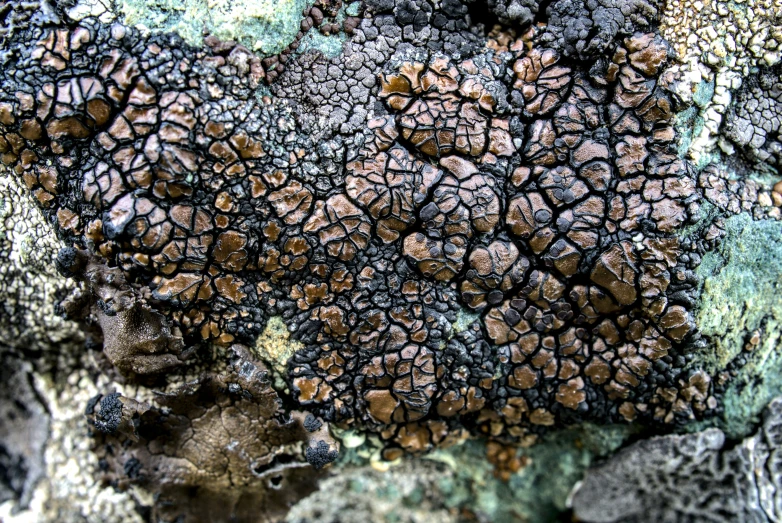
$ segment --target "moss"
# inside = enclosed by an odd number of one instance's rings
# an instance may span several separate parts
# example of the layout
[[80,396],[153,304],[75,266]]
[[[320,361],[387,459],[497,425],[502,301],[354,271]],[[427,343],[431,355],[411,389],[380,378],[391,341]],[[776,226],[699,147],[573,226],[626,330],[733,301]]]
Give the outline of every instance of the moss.
[[[693,365],[704,367],[714,374],[747,359],[737,370],[737,375],[728,386],[723,399],[724,413],[715,423],[731,437],[740,437],[748,434],[759,420],[760,412],[773,397],[782,393],[782,288],[782,222],[767,220],[754,221],[748,214],[741,214],[725,220],[726,236],[717,249],[706,254],[697,272],[702,279],[702,293],[695,320],[709,344],[709,350],[697,352],[694,356]],[[756,330],[760,335],[758,344],[750,353],[744,349],[748,341]]]

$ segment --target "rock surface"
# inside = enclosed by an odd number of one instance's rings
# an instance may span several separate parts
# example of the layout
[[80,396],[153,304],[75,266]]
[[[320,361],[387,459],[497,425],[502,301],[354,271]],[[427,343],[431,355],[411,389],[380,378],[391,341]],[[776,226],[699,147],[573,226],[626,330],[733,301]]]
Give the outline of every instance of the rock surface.
[[656,437],[633,444],[619,452],[606,463],[588,471],[572,497],[572,506],[578,521],[593,522],[693,521],[777,521],[781,516],[782,498],[780,492],[782,465],[779,450],[782,443],[782,398],[777,398],[768,405],[757,433],[735,445],[726,440],[724,433],[716,428],[693,434]]
[[[571,498],[573,515],[583,521],[698,521],[711,517],[763,522],[778,516],[776,457],[782,388],[782,253],[779,66],[782,41],[779,6],[771,0],[660,3],[654,0],[459,1],[394,0],[290,2],[24,2],[0,0],[0,350],[5,371],[0,394],[0,514],[3,521],[360,521],[550,521],[567,515],[568,492],[584,476]],[[627,439],[642,440],[610,457]],[[734,448],[725,438],[749,438]]]

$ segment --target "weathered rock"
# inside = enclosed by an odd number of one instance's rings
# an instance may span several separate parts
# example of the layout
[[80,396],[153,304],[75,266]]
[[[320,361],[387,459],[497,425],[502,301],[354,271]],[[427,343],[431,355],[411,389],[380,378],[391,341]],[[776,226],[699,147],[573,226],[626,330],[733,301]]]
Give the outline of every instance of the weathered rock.
[[782,477],[779,449],[782,442],[782,397],[770,402],[764,414],[762,423],[756,434],[735,445],[727,441],[723,432],[718,429],[710,429],[689,435],[656,437],[635,443],[619,452],[604,464],[587,471],[585,479],[577,486],[571,502],[575,516],[583,522],[707,521],[775,521],[780,517]]
[[[409,456],[432,452],[451,463],[442,473],[474,493],[458,495],[440,483],[427,513],[434,520],[466,515],[496,520],[564,510],[564,493],[596,454],[561,435],[563,427],[613,426],[669,432],[719,426],[732,437],[747,435],[762,407],[779,392],[780,208],[777,101],[778,23],[769,0],[748,0],[751,16],[718,1],[702,9],[635,0],[467,1],[394,0],[289,2],[277,5],[188,1],[175,9],[143,2],[54,4],[10,0],[0,5],[0,160],[3,165],[0,246],[1,346],[12,370],[22,363],[43,410],[50,418],[29,441],[3,444],[30,465],[15,467],[6,495],[27,503],[40,520],[176,519],[280,518],[327,473],[336,475],[290,516],[357,518],[395,516],[391,508],[329,496],[357,472],[341,468],[362,458],[381,468],[409,459],[390,484],[429,469]],[[733,82],[763,60],[767,66],[758,82]],[[439,451],[469,438],[482,439],[466,450]],[[351,455],[348,433],[370,445]],[[562,453],[545,451],[552,438],[566,438]],[[474,485],[489,485],[499,502],[488,502]],[[745,38],[749,18],[764,46]],[[691,41],[715,47],[709,52],[681,47]],[[426,472],[414,484],[432,483]],[[709,41],[716,32],[725,49]]]

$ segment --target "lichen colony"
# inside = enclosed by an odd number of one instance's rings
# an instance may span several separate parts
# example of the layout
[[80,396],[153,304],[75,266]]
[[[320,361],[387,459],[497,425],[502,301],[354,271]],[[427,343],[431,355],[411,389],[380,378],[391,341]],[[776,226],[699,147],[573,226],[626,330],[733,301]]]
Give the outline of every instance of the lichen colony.
[[[661,7],[653,0],[460,1],[368,0],[348,16],[340,0],[319,0],[302,12],[299,35],[278,55],[260,57],[242,45],[207,36],[201,48],[185,44],[180,37],[68,14],[69,4],[0,2],[0,160],[33,194],[62,241],[56,268],[82,284],[61,302],[61,312],[80,322],[119,380],[159,390],[155,400],[106,393],[87,409],[115,487],[143,476],[176,501],[179,487],[208,484],[217,497],[223,482],[248,490],[273,467],[295,483],[304,459],[319,469],[338,456],[328,427],[377,433],[388,461],[480,435],[502,445],[527,443],[547,430],[588,421],[601,424],[633,422],[666,430],[720,413],[720,397],[731,377],[693,364],[693,355],[708,349],[695,318],[700,289],[695,270],[723,236],[722,218],[744,211],[758,218],[779,218],[782,192],[714,166],[697,167],[682,156],[678,115],[689,106],[678,94],[677,53],[656,28]],[[745,102],[727,115],[728,136],[740,152],[740,165],[780,164],[778,67],[741,92]],[[256,351],[270,323],[281,321],[296,347],[284,361],[261,361]],[[298,51],[301,41],[314,32],[346,38],[340,55]],[[213,461],[209,444],[241,440],[250,461]],[[203,461],[192,470],[170,464]]]

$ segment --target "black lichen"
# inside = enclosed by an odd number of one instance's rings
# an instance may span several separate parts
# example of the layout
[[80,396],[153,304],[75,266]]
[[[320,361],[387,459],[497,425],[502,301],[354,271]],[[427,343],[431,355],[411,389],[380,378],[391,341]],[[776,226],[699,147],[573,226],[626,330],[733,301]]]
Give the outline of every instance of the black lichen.
[[310,413],[308,413],[304,421],[303,425],[305,429],[309,432],[314,432],[318,430],[322,427],[322,422],[317,418]]
[[99,430],[107,434],[112,434],[116,433],[122,420],[122,414],[123,406],[119,399],[120,393],[112,393],[103,397],[100,401],[100,408],[94,419],[94,426]]
[[307,448],[305,452],[306,459],[308,463],[318,470],[329,464],[336,460],[338,456],[338,452],[332,449],[329,444],[319,439],[316,444]]

